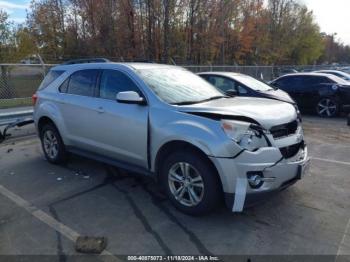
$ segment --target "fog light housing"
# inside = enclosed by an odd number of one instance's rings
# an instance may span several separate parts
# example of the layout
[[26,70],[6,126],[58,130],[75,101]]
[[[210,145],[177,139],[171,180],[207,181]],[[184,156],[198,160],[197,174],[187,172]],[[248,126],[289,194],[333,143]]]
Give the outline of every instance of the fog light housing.
[[260,188],[263,185],[264,181],[264,177],[262,172],[257,172],[253,171],[255,172],[247,172],[247,176],[248,182],[251,188],[256,189]]

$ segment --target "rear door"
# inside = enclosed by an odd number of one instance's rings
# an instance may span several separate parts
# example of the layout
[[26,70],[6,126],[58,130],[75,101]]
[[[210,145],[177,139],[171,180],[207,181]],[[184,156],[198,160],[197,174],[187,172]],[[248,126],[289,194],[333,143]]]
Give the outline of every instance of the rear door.
[[117,93],[125,91],[134,91],[145,97],[134,81],[124,72],[117,70],[105,69],[101,74],[98,94],[96,100],[96,105],[100,111],[97,115],[95,113],[92,120],[94,124],[94,137],[96,145],[99,149],[99,152],[124,162],[147,168],[148,115],[149,109],[148,105],[129,104],[117,102],[116,97]]
[[93,69],[87,69],[74,72],[59,88],[62,98],[59,105],[65,125],[68,139],[69,139],[72,145],[77,147],[91,151],[95,151],[95,138],[96,126],[93,120],[98,113],[98,108],[95,97],[96,90],[96,86],[100,71]]

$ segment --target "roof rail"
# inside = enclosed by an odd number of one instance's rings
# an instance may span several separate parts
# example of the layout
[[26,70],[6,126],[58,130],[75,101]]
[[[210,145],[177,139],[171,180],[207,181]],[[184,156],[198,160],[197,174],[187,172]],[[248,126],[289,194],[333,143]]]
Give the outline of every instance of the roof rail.
[[89,63],[107,63],[111,61],[105,58],[89,58],[87,59],[76,59],[67,61],[62,64],[65,65],[80,64]]

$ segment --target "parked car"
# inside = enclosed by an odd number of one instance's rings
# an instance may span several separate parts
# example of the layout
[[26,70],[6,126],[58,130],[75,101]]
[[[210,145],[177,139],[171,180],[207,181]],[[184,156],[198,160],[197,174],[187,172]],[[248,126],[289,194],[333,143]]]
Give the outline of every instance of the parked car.
[[69,152],[75,153],[129,170],[151,176],[158,180],[172,203],[180,210],[187,214],[196,215],[207,213],[218,206],[223,197],[230,209],[237,212],[263,196],[284,189],[302,178],[306,171],[309,160],[302,129],[293,105],[281,101],[255,98],[228,97],[198,76],[180,67],[155,64],[133,63],[99,63],[63,65],[52,68],[33,98],[35,103],[34,118],[45,156],[49,162],[56,164],[65,162]]
[[336,70],[318,70],[320,71],[315,71],[315,73],[322,73],[334,75],[343,79],[347,81],[350,81],[350,74],[348,74],[344,72]]
[[240,96],[257,97],[268,98],[283,101],[288,103],[295,104],[295,101],[285,92],[269,85],[266,83],[256,79],[250,76],[238,73],[226,72],[205,72],[197,74],[216,87],[227,95],[232,96]]
[[346,74],[350,74],[350,67],[343,67],[338,70],[341,70],[343,72],[348,73]]
[[299,73],[297,74],[292,74],[281,77],[271,82],[272,85],[289,93],[291,96],[297,103],[301,111],[310,112],[315,112],[322,117],[332,117],[336,116],[341,112],[350,112],[350,83],[334,75],[318,73]]

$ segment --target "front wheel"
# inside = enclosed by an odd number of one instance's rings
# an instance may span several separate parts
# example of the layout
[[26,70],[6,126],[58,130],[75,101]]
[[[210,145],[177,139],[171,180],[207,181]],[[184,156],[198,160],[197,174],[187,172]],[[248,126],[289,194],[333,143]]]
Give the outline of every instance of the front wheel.
[[191,215],[202,215],[208,213],[218,206],[221,194],[221,189],[217,173],[208,160],[196,152],[178,152],[170,155],[165,161],[161,170],[161,179],[162,185],[165,189],[170,200],[176,208],[185,213]]
[[329,117],[334,117],[338,114],[339,106],[338,102],[333,98],[323,98],[319,100],[319,101],[316,108],[317,114],[321,117],[326,117],[331,118]]

